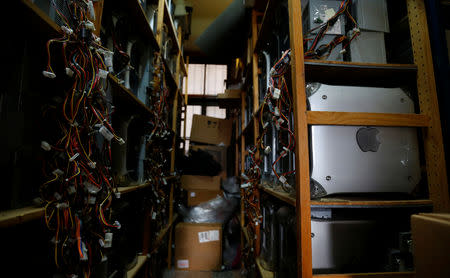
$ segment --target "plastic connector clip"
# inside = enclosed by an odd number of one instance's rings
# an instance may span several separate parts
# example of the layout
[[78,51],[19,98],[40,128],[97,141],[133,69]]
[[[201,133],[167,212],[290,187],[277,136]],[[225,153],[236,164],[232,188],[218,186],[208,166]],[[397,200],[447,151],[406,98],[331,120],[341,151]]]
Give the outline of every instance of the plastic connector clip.
[[275,88],[272,95],[273,99],[279,99],[281,93],[280,89],[276,88]]
[[46,77],[52,79],[56,78],[56,74],[55,74],[52,72],[47,71],[43,71],[42,74]]
[[41,141],[41,145],[40,145],[42,149],[46,151],[50,151],[51,150],[51,146],[48,142],[44,141]]
[[73,34],[73,30],[70,28],[66,26],[62,25],[61,28],[61,30],[65,33],[70,36],[71,35]]

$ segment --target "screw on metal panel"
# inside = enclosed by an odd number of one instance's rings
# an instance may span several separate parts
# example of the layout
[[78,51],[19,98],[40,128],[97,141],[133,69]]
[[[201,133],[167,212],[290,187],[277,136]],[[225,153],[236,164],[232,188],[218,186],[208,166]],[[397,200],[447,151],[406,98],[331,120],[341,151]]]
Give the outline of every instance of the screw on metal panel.
[[405,101],[404,97],[403,99],[402,97],[400,100],[401,103],[404,103]]
[[329,181],[331,180],[331,176],[326,176],[326,180]]
[[311,237],[314,238],[315,236],[315,234],[313,233],[311,233]]
[[325,99],[323,100],[327,99],[327,95],[322,95],[322,99]]

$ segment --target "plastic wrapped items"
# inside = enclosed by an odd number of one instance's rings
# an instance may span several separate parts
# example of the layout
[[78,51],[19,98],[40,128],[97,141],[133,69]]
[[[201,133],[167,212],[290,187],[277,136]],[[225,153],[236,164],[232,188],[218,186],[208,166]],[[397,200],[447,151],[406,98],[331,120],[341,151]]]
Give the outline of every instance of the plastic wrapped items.
[[229,193],[238,193],[240,192],[240,188],[239,183],[237,177],[233,176],[234,177],[230,177],[224,180],[222,180],[222,187],[224,190],[225,191]]
[[234,211],[237,207],[240,199],[234,198],[225,198],[221,196],[217,196],[216,198],[212,199],[197,206],[187,209],[182,205],[178,204],[178,209],[179,213],[183,216],[184,222],[195,223],[225,223],[231,216]]

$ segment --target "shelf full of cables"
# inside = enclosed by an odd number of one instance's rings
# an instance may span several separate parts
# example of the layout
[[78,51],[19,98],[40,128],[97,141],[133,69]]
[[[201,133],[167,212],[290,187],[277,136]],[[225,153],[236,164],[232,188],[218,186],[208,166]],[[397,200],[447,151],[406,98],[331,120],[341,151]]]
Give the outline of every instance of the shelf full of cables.
[[[47,42],[48,64],[42,75],[50,79],[63,80],[66,86],[64,91],[58,93],[59,97],[44,112],[43,116],[47,125],[40,146],[45,152],[43,156],[43,182],[40,188],[41,197],[45,203],[44,221],[47,227],[54,234],[51,240],[54,250],[54,260],[59,272],[81,276],[89,276],[95,266],[107,260],[106,254],[111,247],[114,233],[121,229],[121,224],[112,217],[111,208],[113,201],[120,198],[112,168],[111,142],[125,144],[124,140],[116,134],[111,121],[114,110],[111,93],[106,80],[108,72],[107,60],[109,51],[101,45],[99,38],[93,34],[94,26],[87,18],[92,18],[92,14],[84,1],[73,1],[65,4],[66,12],[57,10],[62,22],[62,38],[52,39]],[[52,68],[52,58],[61,55],[62,54],[63,68],[59,67]]]

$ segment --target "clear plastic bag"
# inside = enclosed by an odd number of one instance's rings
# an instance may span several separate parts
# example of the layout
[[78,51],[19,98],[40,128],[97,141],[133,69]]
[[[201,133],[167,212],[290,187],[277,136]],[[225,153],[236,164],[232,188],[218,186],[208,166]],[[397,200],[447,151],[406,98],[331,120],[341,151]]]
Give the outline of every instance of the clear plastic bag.
[[239,203],[239,199],[235,198],[226,198],[221,196],[217,196],[217,197],[206,202],[200,204],[189,209],[186,209],[183,205],[178,205],[178,209],[180,213],[184,218],[184,222],[195,223],[225,223],[231,216],[233,212],[237,207]]

